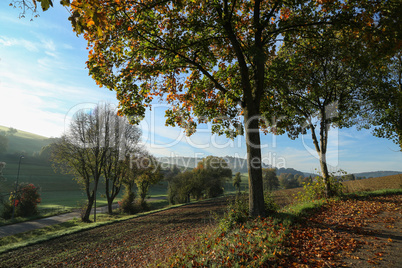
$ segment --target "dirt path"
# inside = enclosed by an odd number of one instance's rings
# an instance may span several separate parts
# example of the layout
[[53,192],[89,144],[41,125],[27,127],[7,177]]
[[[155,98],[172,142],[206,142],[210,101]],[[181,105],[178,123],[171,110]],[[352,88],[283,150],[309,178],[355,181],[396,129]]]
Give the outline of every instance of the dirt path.
[[393,195],[364,198],[360,200],[353,199],[333,202],[323,207],[313,214],[306,217],[297,225],[293,229],[287,238],[287,248],[291,251],[278,262],[282,267],[357,267],[361,268],[377,266],[384,267],[402,267],[402,195]]
[[0,255],[0,267],[23,267],[29,265],[35,267],[61,267],[65,266],[78,267],[140,267],[151,264],[158,260],[162,261],[172,254],[193,242],[198,236],[214,224],[214,213],[221,213],[226,207],[227,201],[223,198],[215,200],[202,202],[164,211],[122,222],[59,238],[35,245],[19,249]]

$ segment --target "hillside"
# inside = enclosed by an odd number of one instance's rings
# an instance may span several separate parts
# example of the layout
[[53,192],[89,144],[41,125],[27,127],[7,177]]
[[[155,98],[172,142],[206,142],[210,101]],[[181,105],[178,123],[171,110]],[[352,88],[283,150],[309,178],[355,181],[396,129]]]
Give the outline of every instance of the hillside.
[[[19,130],[13,134],[7,134],[8,142],[8,146],[7,150],[4,154],[20,154],[28,156],[31,156],[35,153],[39,153],[42,147],[46,146],[51,143],[54,139],[49,138],[31,133]],[[0,131],[8,132],[10,128],[2,126],[0,126]]]
[[[201,158],[174,156],[176,157],[162,157],[156,158],[165,166],[170,166],[174,165],[178,166],[181,170],[192,169],[196,167],[198,162],[202,160],[202,156]],[[224,158],[232,170],[233,174],[237,172],[244,173],[248,173],[247,166],[247,160],[243,158],[232,157],[230,156],[226,156],[222,158]],[[356,178],[372,178],[388,176],[393,175],[402,174],[402,171],[376,171],[372,172],[354,173]],[[310,173],[304,172],[291,168],[279,168],[276,173],[278,177],[281,173],[286,173],[296,175],[301,175],[307,177],[311,176],[316,178],[317,174]],[[264,163],[263,168],[270,168],[270,166]]]

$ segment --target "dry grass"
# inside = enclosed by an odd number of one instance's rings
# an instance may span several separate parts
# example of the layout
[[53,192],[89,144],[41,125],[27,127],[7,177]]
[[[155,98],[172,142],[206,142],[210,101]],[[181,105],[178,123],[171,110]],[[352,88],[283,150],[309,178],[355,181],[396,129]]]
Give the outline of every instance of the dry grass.
[[288,189],[278,190],[273,192],[273,196],[275,200],[276,203],[281,207],[283,207],[293,203],[296,201],[295,198],[296,197],[298,192],[304,191],[304,189],[300,187],[298,188]]
[[[345,187],[345,193],[349,193],[363,191],[373,191],[385,189],[402,189],[402,174],[397,174],[399,175],[395,175],[380,177],[350,181],[342,182]],[[294,199],[298,192],[305,191],[302,187],[299,188],[287,189],[275,191],[273,193],[274,198],[277,204],[282,207],[293,203],[297,200]]]
[[372,191],[386,189],[401,189],[402,187],[402,174],[397,174],[399,175],[394,175],[382,177],[372,178],[352,181],[348,181],[344,182],[343,183],[345,187],[345,192],[349,193],[353,192],[364,191]]

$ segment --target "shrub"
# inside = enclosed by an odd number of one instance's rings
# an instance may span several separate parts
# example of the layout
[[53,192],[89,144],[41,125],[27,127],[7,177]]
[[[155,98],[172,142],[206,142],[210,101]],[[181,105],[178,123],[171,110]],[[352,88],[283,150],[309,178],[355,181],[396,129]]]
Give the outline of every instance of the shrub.
[[230,203],[229,203],[227,212],[225,213],[223,217],[220,221],[219,226],[222,232],[227,232],[231,229],[236,225],[247,221],[249,217],[248,214],[249,212],[248,207],[247,196],[243,195],[237,195],[235,199],[235,200]]
[[271,192],[266,192],[264,195],[264,200],[265,210],[267,215],[275,213],[279,210],[279,206],[275,201],[273,196]]
[[119,209],[123,212],[129,214],[134,214],[138,212],[138,210],[135,204],[134,205],[135,196],[134,192],[133,192],[127,188],[126,188],[123,196],[122,201],[118,202],[119,204]]
[[[299,192],[296,197],[297,200],[302,201],[311,201],[318,200],[324,198],[325,198],[325,186],[324,179],[321,177],[316,177],[312,182],[304,183],[303,184],[304,191]],[[342,195],[343,191],[343,186],[340,179],[337,178],[333,176],[329,177],[330,190],[332,194],[332,196],[338,196]]]
[[6,219],[12,218],[13,206],[15,206],[15,217],[28,217],[39,214],[39,210],[38,210],[37,206],[41,201],[39,191],[39,187],[37,187],[32,184],[22,183],[17,187],[17,191],[12,193],[9,198],[9,203],[4,203],[3,218]]
[[149,205],[145,200],[139,199],[135,202],[135,205],[138,211],[141,212],[145,212],[150,210],[150,206]]
[[77,206],[80,214],[80,218],[82,221],[86,221],[85,220],[86,211],[88,206],[88,201],[86,200],[87,201],[83,201],[77,202]]

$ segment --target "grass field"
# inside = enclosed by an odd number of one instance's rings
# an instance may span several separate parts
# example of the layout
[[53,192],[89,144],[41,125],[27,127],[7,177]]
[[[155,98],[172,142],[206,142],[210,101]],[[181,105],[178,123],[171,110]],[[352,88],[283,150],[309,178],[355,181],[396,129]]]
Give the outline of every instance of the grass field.
[[[40,152],[41,148],[51,143],[51,139],[46,137],[19,130],[14,134],[12,136],[8,136],[8,141],[9,141],[7,153],[12,154],[23,154],[27,156],[32,156],[36,152]],[[8,127],[0,126],[0,131],[8,131],[9,129]]]
[[373,178],[351,181],[347,181],[342,183],[345,185],[345,191],[347,192],[366,191],[386,189],[402,189],[402,174],[397,174],[399,175],[394,175],[382,177]]

